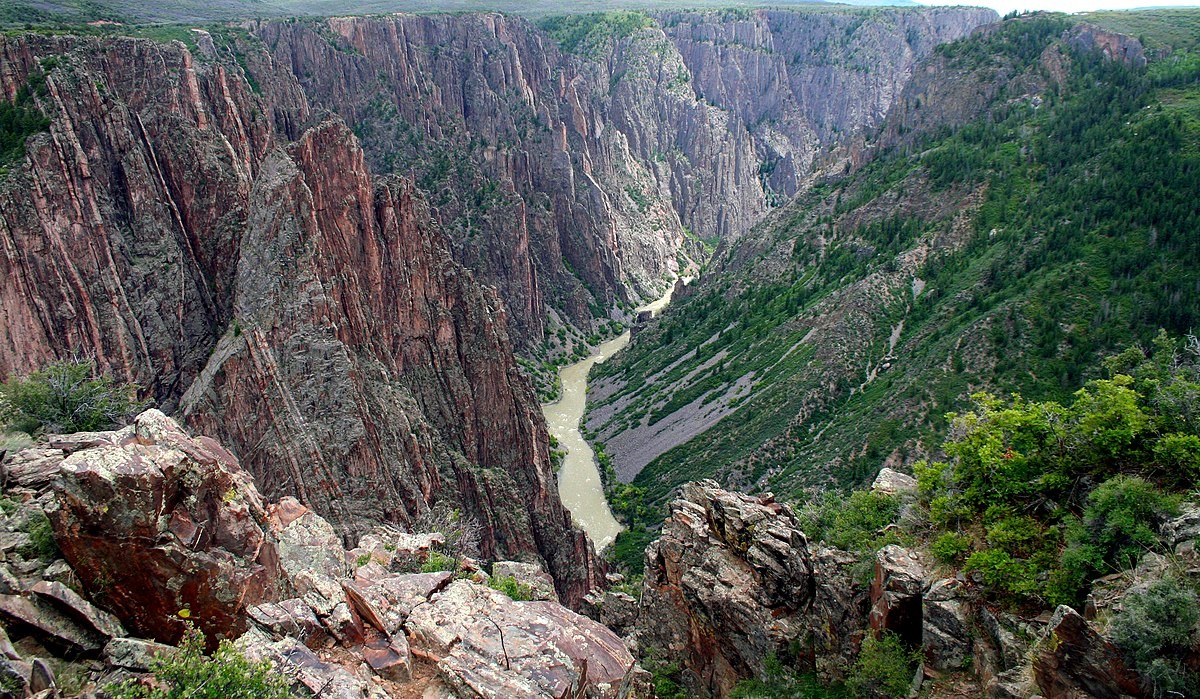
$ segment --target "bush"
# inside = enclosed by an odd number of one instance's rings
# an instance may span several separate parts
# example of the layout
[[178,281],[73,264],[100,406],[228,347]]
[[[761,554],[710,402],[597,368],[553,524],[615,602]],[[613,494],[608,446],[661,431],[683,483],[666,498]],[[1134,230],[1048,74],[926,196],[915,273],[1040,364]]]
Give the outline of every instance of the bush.
[[0,385],[0,391],[8,405],[7,421],[10,427],[31,434],[46,431],[65,433],[108,429],[125,422],[144,407],[145,403],[137,400],[137,384],[117,384],[109,375],[99,375],[95,363],[90,360],[76,358],[53,363],[25,377],[14,377]]
[[421,565],[420,571],[423,573],[450,571],[456,570],[458,566],[457,559],[450,557],[436,551],[430,551],[427,561]]
[[502,592],[515,601],[530,601],[536,599],[533,589],[529,586],[521,583],[511,576],[493,576],[488,583],[490,587]]
[[34,558],[49,562],[58,557],[59,549],[54,537],[52,526],[46,514],[39,510],[30,515],[22,527],[23,531],[28,534],[31,540],[30,544],[18,551],[24,557],[30,559]]
[[1119,475],[1104,482],[1090,494],[1083,515],[1085,542],[1094,544],[1100,548],[1104,561],[1119,570],[1132,567],[1145,552],[1159,548],[1158,527],[1164,520],[1178,512],[1178,498],[1165,494],[1153,485],[1137,477]]
[[921,653],[906,648],[899,637],[887,631],[880,638],[868,636],[864,641],[858,658],[847,682],[847,686],[856,696],[869,697],[882,695],[888,697],[902,697],[907,695],[912,684],[915,668]]
[[204,655],[205,642],[203,634],[193,628],[188,631],[177,652],[159,655],[151,661],[151,670],[156,680],[156,686],[148,687],[134,680],[107,686],[106,691],[115,699],[286,699],[290,696],[287,679],[275,671],[269,662],[254,663],[245,658],[229,641],[223,640],[211,658]]
[[1196,628],[1200,615],[1197,594],[1174,579],[1166,578],[1155,582],[1143,592],[1132,592],[1125,597],[1123,609],[1112,617],[1109,630],[1111,638],[1125,654],[1132,667],[1141,674],[1150,694],[1155,697],[1180,696],[1196,696],[1200,691],[1200,678],[1182,664],[1181,658],[1197,639]]
[[930,549],[933,554],[940,562],[950,565],[957,563],[971,548],[971,542],[969,538],[956,532],[945,532],[930,545]]
[[842,685],[822,685],[814,674],[799,674],[783,666],[776,656],[771,655],[766,658],[766,679],[753,678],[740,681],[729,695],[729,699],[842,699],[849,696]]

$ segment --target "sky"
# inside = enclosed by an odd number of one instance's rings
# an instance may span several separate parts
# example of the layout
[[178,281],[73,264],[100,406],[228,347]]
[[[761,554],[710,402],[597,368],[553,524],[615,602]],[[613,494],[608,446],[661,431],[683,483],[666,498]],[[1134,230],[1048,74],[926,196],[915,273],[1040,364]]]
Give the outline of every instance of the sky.
[[971,5],[991,7],[1002,15],[1015,10],[1045,10],[1065,12],[1076,12],[1105,9],[1131,9],[1141,7],[1183,7],[1200,5],[1200,0],[917,0],[920,4],[931,5]]

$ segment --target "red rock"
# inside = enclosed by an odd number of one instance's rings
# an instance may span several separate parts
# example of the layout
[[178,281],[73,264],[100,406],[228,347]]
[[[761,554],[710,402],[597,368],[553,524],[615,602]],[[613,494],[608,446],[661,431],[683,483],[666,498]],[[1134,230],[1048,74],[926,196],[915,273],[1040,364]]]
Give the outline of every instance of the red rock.
[[190,438],[158,410],[150,410],[136,418],[137,440],[121,446],[104,444],[75,452],[62,461],[55,489],[56,503],[48,512],[62,553],[75,570],[84,587],[100,605],[114,612],[135,634],[169,643],[179,642],[188,619],[207,634],[213,645],[218,637],[234,638],[246,630],[245,607],[279,598],[283,585],[273,543],[261,527],[267,515],[251,479],[228,454]]

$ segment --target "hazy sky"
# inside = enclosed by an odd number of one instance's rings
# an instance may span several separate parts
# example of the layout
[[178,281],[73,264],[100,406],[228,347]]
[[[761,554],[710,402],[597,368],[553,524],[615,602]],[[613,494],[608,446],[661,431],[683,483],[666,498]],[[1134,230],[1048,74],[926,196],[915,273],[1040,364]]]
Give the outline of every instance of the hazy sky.
[[1002,15],[1014,10],[1048,10],[1066,12],[1076,12],[1103,9],[1128,9],[1151,6],[1156,7],[1172,6],[1179,7],[1200,5],[1199,0],[917,0],[917,2],[930,5],[972,5],[992,7]]

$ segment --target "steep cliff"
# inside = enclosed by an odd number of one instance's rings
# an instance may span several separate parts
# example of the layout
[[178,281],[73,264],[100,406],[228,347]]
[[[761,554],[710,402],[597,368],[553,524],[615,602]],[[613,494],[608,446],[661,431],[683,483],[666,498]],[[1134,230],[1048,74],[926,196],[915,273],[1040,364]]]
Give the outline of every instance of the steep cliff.
[[[546,23],[550,37],[523,20],[495,15],[358,18],[263,23],[252,31],[279,62],[290,66],[314,105],[337,112],[360,134],[375,169],[413,174],[454,241],[457,258],[498,289],[512,312],[512,330],[521,350],[535,355],[574,347],[576,328],[589,335],[608,318],[614,303],[656,295],[664,278],[679,272],[703,250],[688,234],[711,240],[741,234],[796,190],[822,150],[872,129],[891,105],[917,61],[934,47],[994,18],[988,11],[955,9],[930,11],[677,13],[641,16],[567,53],[551,40],[560,24]],[[575,20],[607,27],[605,16]],[[563,322],[571,339],[559,338]]]
[[527,554],[545,557],[568,600],[577,599],[596,581],[590,545],[571,525],[554,487],[545,432],[532,392],[515,367],[501,303],[448,257],[446,244],[408,182],[375,183],[353,135],[337,120],[322,121],[285,148],[286,134],[307,118],[308,106],[292,81],[269,85],[270,104],[236,71],[218,60],[200,62],[181,46],[134,40],[4,39],[4,90],[13,95],[31,75],[45,80],[39,103],[52,120],[49,133],[30,138],[28,160],[3,183],[5,344],[3,370],[24,371],[65,352],[93,353],[102,367],[142,384],[161,405],[228,441],[270,494],[296,494],[351,533],[374,521],[407,522],[442,500],[483,524],[482,552],[489,557]]

